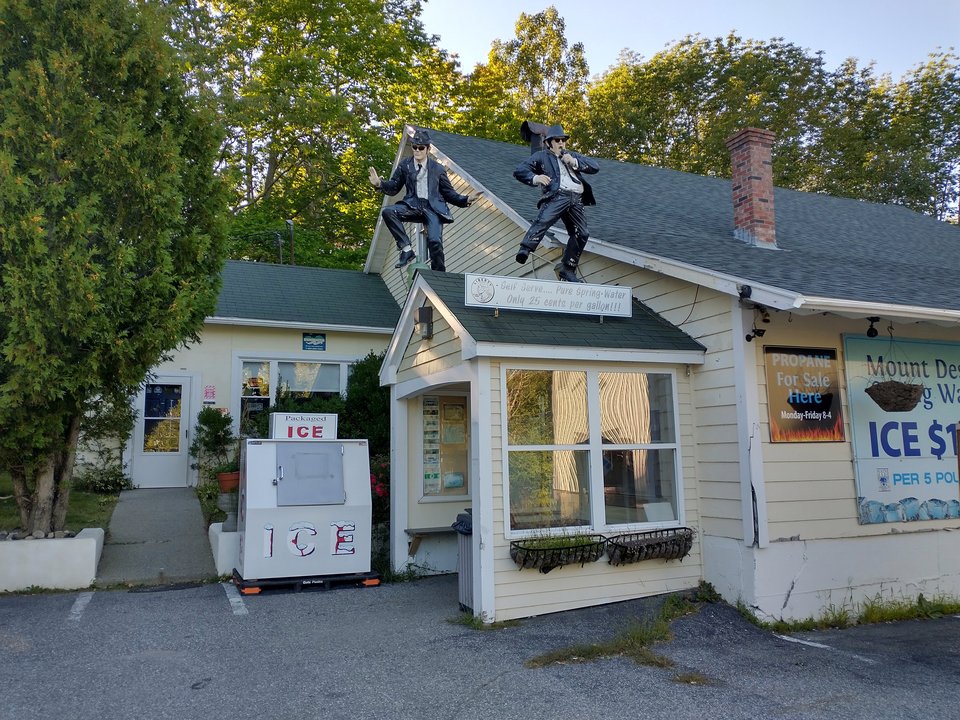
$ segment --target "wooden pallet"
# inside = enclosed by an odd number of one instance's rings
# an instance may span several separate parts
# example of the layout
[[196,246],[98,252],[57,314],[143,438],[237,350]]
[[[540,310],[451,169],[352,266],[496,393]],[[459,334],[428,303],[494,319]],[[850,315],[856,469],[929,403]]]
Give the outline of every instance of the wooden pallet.
[[238,588],[241,594],[248,595],[260,594],[263,590],[276,589],[282,589],[294,592],[300,592],[306,589],[330,590],[339,587],[372,587],[381,584],[379,573],[372,572],[337,575],[297,577],[291,578],[245,579],[241,577],[238,571],[234,569],[232,575],[233,582]]

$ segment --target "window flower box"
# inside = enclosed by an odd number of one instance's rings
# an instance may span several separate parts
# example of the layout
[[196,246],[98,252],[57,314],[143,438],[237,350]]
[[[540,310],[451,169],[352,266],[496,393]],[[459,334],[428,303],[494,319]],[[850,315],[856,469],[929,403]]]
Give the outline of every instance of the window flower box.
[[691,552],[695,531],[689,527],[677,528],[617,535],[608,539],[606,549],[610,565],[620,565],[654,559],[681,559]]
[[594,562],[603,556],[606,540],[603,535],[575,535],[571,536],[543,537],[511,541],[510,546],[510,555],[520,569],[535,568],[545,574],[558,567],[573,564],[583,565],[588,562]]

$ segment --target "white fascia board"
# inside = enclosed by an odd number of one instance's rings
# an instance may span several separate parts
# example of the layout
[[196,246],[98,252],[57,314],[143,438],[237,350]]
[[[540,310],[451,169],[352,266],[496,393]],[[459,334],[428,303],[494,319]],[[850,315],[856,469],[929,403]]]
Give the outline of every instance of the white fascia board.
[[415,309],[423,305],[425,301],[429,301],[450,325],[455,334],[461,341],[464,359],[475,354],[472,349],[476,346],[473,339],[445,304],[426,282],[422,275],[418,274],[415,279],[402,309],[399,321],[388,346],[380,374],[381,385],[394,385],[397,381],[397,369],[415,328]]
[[888,319],[892,318],[948,324],[960,323],[960,311],[948,309],[857,301],[820,297],[802,297],[799,309],[810,313],[824,312],[858,318],[877,315]]
[[457,384],[471,381],[473,377],[470,365],[466,363],[462,363],[457,366],[432,374],[419,376],[403,382],[396,383],[393,388],[398,399],[404,399],[416,395],[429,388],[446,385]]
[[390,327],[358,326],[286,321],[267,320],[251,318],[229,317],[216,316],[205,318],[204,323],[212,325],[227,325],[269,328],[315,330],[377,334],[387,335],[392,334],[394,329]]
[[491,343],[481,342],[475,344],[475,354],[468,357],[464,350],[464,360],[469,359],[475,356],[482,357],[564,360],[576,360],[596,362],[619,362],[702,365],[705,361],[705,351],[697,351],[626,349],[606,349],[575,347],[555,345],[532,345],[508,343]]

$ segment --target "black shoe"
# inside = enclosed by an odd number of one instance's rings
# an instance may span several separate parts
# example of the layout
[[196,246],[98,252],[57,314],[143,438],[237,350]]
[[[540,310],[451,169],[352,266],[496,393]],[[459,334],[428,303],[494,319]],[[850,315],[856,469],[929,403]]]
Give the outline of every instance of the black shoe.
[[516,255],[516,262],[522,264],[526,263],[530,253],[530,251],[526,246],[521,246]]
[[577,276],[574,269],[568,267],[562,263],[560,263],[555,266],[555,272],[559,280],[562,281],[577,283],[585,283],[582,279]]
[[395,268],[399,269],[414,261],[416,257],[415,253],[411,250],[401,252],[398,262],[395,264]]

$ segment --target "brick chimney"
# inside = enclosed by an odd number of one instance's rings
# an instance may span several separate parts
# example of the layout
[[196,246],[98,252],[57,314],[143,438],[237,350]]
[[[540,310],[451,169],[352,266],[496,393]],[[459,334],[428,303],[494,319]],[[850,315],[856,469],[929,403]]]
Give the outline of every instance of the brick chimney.
[[725,143],[731,156],[732,172],[732,190],[734,210],[734,236],[746,242],[764,248],[776,248],[776,236],[772,166],[772,150],[775,134],[768,130],[756,128],[745,128],[727,139]]

